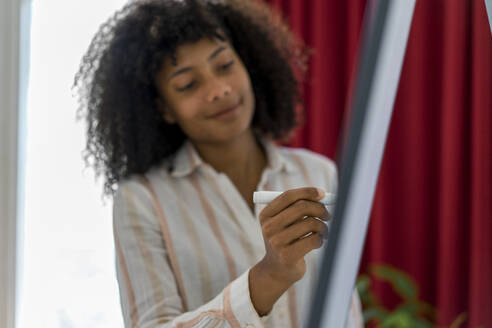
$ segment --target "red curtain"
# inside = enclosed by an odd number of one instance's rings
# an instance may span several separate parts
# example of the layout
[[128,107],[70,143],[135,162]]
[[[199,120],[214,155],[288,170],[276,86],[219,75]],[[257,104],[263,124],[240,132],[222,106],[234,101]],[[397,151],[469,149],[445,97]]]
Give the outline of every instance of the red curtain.
[[[467,312],[466,327],[492,328],[492,39],[484,0],[417,0],[393,116],[382,165],[361,267],[363,273],[370,263],[387,263],[409,273],[419,285],[421,298],[438,307],[437,325],[448,325],[460,314]],[[357,53],[365,0],[266,0],[283,13],[295,32],[315,50],[310,62],[309,79],[305,86],[306,104],[306,122],[294,137],[290,145],[305,147],[334,158]],[[376,290],[387,304],[395,303],[395,297],[384,285],[376,285]]]

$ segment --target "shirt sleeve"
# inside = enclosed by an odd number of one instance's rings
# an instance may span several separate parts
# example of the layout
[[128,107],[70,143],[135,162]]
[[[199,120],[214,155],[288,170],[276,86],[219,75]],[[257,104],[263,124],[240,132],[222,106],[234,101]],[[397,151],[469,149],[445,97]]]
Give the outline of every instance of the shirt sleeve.
[[249,292],[249,270],[231,282],[217,295],[209,302],[191,311],[185,311],[182,302],[171,266],[156,214],[152,206],[150,195],[143,185],[137,182],[128,181],[121,184],[114,197],[113,208],[113,223],[116,257],[116,271],[120,293],[121,306],[125,327],[155,328],[190,327],[263,327],[262,321],[253,306]]

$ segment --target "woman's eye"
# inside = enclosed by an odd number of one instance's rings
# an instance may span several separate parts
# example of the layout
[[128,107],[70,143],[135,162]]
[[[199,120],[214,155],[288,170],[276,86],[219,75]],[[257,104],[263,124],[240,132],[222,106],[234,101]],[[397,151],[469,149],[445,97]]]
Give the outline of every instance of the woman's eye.
[[235,61],[231,61],[225,64],[220,66],[221,71],[222,70],[226,70],[232,66],[234,62]]
[[191,89],[195,84],[195,82],[193,81],[184,86],[177,89],[177,90],[181,92]]

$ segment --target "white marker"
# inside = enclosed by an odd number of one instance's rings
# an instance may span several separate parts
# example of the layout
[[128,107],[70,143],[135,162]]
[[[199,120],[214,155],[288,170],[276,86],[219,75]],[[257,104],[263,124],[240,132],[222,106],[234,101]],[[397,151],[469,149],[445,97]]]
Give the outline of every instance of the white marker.
[[[283,192],[275,191],[258,191],[253,193],[253,202],[256,204],[267,204],[280,195]],[[317,201],[325,205],[334,205],[336,200],[336,195],[332,193],[326,193],[324,197]]]

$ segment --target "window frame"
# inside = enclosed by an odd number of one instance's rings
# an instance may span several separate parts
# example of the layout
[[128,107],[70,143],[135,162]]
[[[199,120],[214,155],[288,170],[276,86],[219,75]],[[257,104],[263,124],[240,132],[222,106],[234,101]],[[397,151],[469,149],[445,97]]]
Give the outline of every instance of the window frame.
[[0,327],[15,328],[16,324],[18,285],[17,273],[22,262],[20,257],[22,244],[22,218],[21,214],[23,175],[25,162],[24,142],[26,133],[24,115],[25,111],[29,65],[29,49],[31,10],[31,0],[5,0],[0,3],[0,21],[3,25],[0,29],[0,169],[0,232]]

